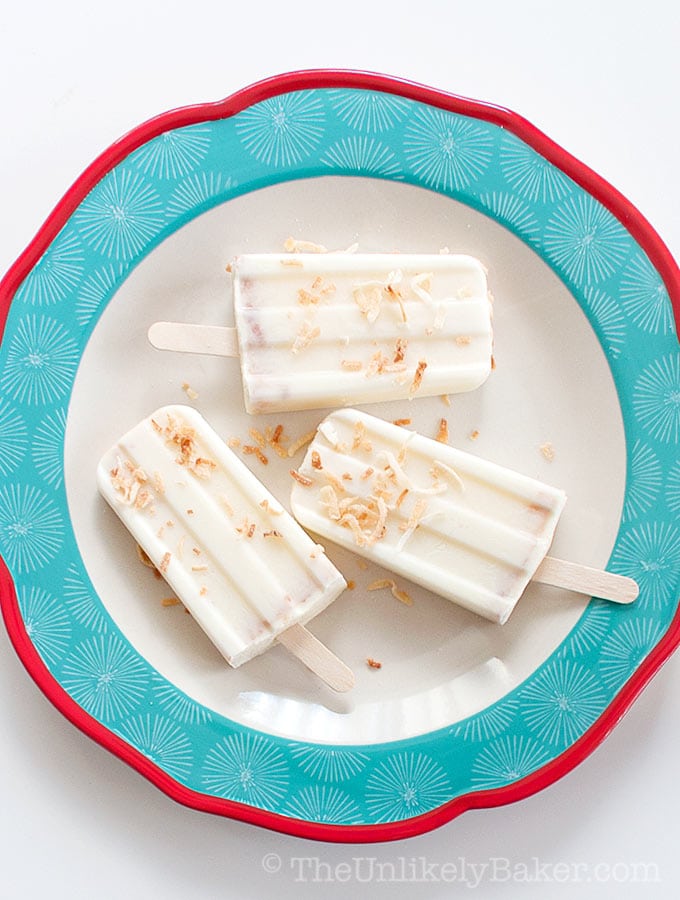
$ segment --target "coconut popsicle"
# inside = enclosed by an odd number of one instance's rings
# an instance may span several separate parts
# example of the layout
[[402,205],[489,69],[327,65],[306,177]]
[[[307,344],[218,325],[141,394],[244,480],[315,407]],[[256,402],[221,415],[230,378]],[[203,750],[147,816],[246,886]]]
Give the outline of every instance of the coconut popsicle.
[[230,665],[236,668],[269,648],[278,639],[308,664],[304,648],[331,668],[316,672],[341,691],[351,686],[351,672],[302,626],[329,605],[347,587],[344,579],[323,552],[225,444],[196,410],[176,404],[158,409],[124,435],[102,458],[97,468],[97,488],[132,534],[141,548]]
[[320,424],[294,482],[291,496],[293,513],[305,528],[365,557],[500,625],[506,622],[531,578],[628,603],[638,594],[633,580],[546,557],[567,496],[563,491],[493,463],[356,410],[335,411]]
[[491,372],[493,343],[492,310],[485,269],[476,258],[460,254],[368,253],[286,253],[240,254],[231,265],[236,329],[160,322],[150,326],[149,339],[157,348],[240,356],[245,405],[250,414],[359,404],[469,391],[481,386]]

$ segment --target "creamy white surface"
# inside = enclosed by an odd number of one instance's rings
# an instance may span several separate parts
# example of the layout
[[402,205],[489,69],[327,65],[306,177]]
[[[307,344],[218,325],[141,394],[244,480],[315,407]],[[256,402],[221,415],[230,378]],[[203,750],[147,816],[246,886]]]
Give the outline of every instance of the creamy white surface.
[[[267,649],[281,632],[295,623],[305,623],[334,600],[345,587],[344,579],[324,554],[241,461],[231,451],[196,410],[181,405],[160,408],[124,435],[101,459],[96,473],[99,490],[230,665],[238,666]],[[214,461],[215,468],[200,464],[193,467],[181,464],[177,446],[167,439],[163,429],[194,429],[197,458]],[[152,501],[143,506],[117,489],[112,473],[127,472],[126,461],[148,478],[137,489],[149,492]]]
[[[483,384],[491,370],[492,340],[491,305],[484,268],[476,258],[461,254],[375,253],[286,253],[240,255],[232,264],[235,319],[238,331],[246,408],[252,413],[352,405],[380,401],[469,391]],[[416,392],[411,387],[420,361],[428,363]],[[397,351],[397,340],[403,342],[403,352]],[[380,360],[386,361],[380,371],[375,371]]]
[[[516,472],[362,412],[350,409],[334,412],[322,422],[299,470],[311,483],[305,486],[295,482],[291,498],[293,513],[303,526],[499,624],[504,624],[552,542],[554,531],[566,499],[564,492]],[[357,525],[356,511],[382,502],[386,516],[383,527]]]

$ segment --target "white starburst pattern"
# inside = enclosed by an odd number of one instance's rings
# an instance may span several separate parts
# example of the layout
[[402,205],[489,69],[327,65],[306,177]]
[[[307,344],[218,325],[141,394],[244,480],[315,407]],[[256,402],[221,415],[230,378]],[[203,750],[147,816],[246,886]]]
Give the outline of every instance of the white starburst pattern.
[[365,795],[367,806],[376,822],[395,821],[414,817],[431,810],[451,799],[452,791],[447,775],[440,765],[428,756],[419,752],[404,752],[392,755],[375,767],[368,776]]
[[177,179],[185,176],[199,165],[209,151],[211,140],[211,130],[209,126],[200,124],[167,131],[149,141],[134,153],[131,161],[139,167],[144,174],[163,179]]
[[35,586],[30,588],[22,587],[18,595],[18,603],[28,636],[40,655],[48,666],[54,666],[63,658],[71,639],[71,623],[60,601],[43,589]]
[[98,311],[102,309],[114,291],[122,280],[124,273],[124,266],[120,263],[109,263],[96,271],[88,278],[84,282],[78,292],[75,309],[77,322],[82,326],[88,325]]
[[56,557],[63,543],[64,526],[61,515],[52,500],[42,491],[31,485],[26,486],[10,483],[0,487],[0,545],[3,551],[3,555],[10,567],[18,574],[25,574],[42,568]]
[[190,726],[207,724],[213,717],[208,709],[185,695],[155,672],[152,679],[153,694],[162,708],[173,720]]
[[286,815],[312,822],[331,824],[347,825],[362,824],[362,818],[359,808],[349,795],[336,787],[327,785],[315,785],[303,789],[295,795],[286,803],[284,811]]
[[610,602],[592,599],[583,615],[572,631],[564,649],[564,653],[569,653],[576,658],[583,658],[593,649],[600,646],[610,629],[612,612]]
[[83,253],[81,244],[76,235],[62,231],[47,248],[39,260],[34,266],[17,292],[17,299],[34,306],[46,306],[59,303],[77,286],[83,274]]
[[556,211],[547,224],[544,237],[544,247],[549,259],[565,272],[570,279],[584,285],[596,284],[614,273],[622,263],[626,254],[628,239],[624,229],[608,210],[588,195],[581,194],[577,197],[566,200]]
[[496,737],[509,727],[518,712],[518,702],[515,698],[504,702],[500,702],[462,722],[453,729],[453,735],[470,742],[488,741]]
[[600,289],[587,287],[584,292],[586,306],[594,320],[600,332],[600,337],[606,351],[611,358],[615,359],[619,357],[624,345],[626,333],[626,328],[624,319],[617,302],[610,296]]
[[377,133],[389,130],[407,117],[410,103],[404,98],[395,95],[373,91],[351,90],[330,90],[328,94],[332,107],[339,117],[343,121],[351,128],[356,130]]
[[35,468],[45,481],[56,489],[60,487],[63,481],[63,446],[66,421],[66,409],[58,409],[57,411],[45,417],[36,428],[33,438],[32,449],[32,457]]
[[645,369],[636,382],[633,391],[633,407],[639,420],[651,436],[665,443],[677,444],[680,437],[680,352],[656,360]]
[[657,500],[662,482],[662,469],[660,461],[652,448],[637,439],[631,452],[629,476],[622,518],[624,522],[628,522],[648,512]]
[[668,507],[673,514],[680,514],[680,459],[672,467],[668,474],[666,486],[665,496]]
[[369,759],[368,755],[359,751],[339,749],[328,746],[314,746],[293,743],[289,745],[291,755],[298,764],[301,770],[310,777],[325,782],[336,782],[346,780],[356,775],[363,770]]
[[30,314],[21,318],[10,341],[0,385],[5,392],[18,402],[30,405],[46,404],[63,398],[69,390],[78,364],[78,349],[75,341],[60,323],[45,316]]
[[148,686],[148,675],[145,666],[135,653],[115,635],[94,637],[79,645],[66,659],[62,667],[61,682],[71,697],[89,713],[102,722],[112,722],[124,716],[130,715],[141,703]]
[[258,807],[271,807],[279,802],[288,790],[288,771],[283,755],[273,742],[259,735],[238,733],[223,739],[208,752],[203,768],[202,779],[204,785],[219,796]]
[[28,446],[28,434],[25,422],[20,413],[11,405],[4,400],[0,398],[0,476],[4,477],[15,471],[21,463],[26,453]]
[[537,239],[540,231],[539,223],[530,206],[520,198],[510,193],[493,191],[489,193],[483,193],[479,196],[479,200],[483,207],[491,212],[494,218],[529,241]]
[[673,332],[674,320],[671,302],[665,286],[659,274],[651,264],[646,256],[638,255],[631,259],[621,278],[620,287],[620,294],[624,310],[641,329],[652,334],[669,334]]
[[74,219],[84,240],[95,250],[114,260],[129,261],[142,251],[149,242],[157,236],[164,223],[163,206],[154,188],[137,172],[115,169],[95,187],[82,203]]
[[393,152],[384,144],[371,137],[360,135],[356,135],[343,139],[330,147],[321,157],[322,164],[330,168],[363,175],[388,178],[398,180],[404,177],[398,162]]
[[184,178],[172,194],[166,206],[166,216],[173,218],[183,215],[188,212],[201,209],[206,204],[221,198],[234,187],[235,183],[232,177],[216,172],[198,172]]
[[298,163],[312,154],[319,144],[324,134],[325,116],[323,105],[314,92],[302,92],[281,95],[261,102],[238,114],[234,120],[237,133],[245,149],[263,164],[277,168],[284,168]]
[[603,680],[610,688],[618,690],[640,664],[661,636],[662,626],[657,621],[650,619],[632,619],[619,626],[603,644],[600,660],[600,668]]
[[514,193],[531,202],[554,202],[562,199],[570,191],[570,181],[563,173],[527,144],[507,132],[502,138],[500,152],[500,164],[502,173],[513,189]]
[[612,559],[612,565],[615,571],[636,580],[640,588],[640,595],[637,602],[640,606],[660,609],[670,603],[674,604],[678,597],[674,595],[680,575],[680,531],[674,524],[659,522],[645,522],[628,529],[620,538]]
[[521,693],[521,705],[523,717],[531,731],[542,741],[561,746],[569,745],[582,735],[603,711],[607,704],[607,698],[598,680],[588,669],[572,660],[558,659],[536,675]]
[[472,120],[437,109],[424,109],[417,112],[405,130],[404,151],[413,172],[430,187],[447,192],[462,190],[481,177],[491,161],[493,143],[491,135],[486,127]]
[[516,782],[528,776],[545,764],[549,759],[548,751],[540,742],[526,736],[514,734],[502,737],[485,747],[474,760],[471,771],[471,783],[478,789],[492,789]]
[[177,780],[184,780],[189,776],[193,767],[193,757],[192,746],[185,732],[168,718],[147,713],[125,720],[117,730],[118,734],[158,767]]
[[72,563],[68,569],[64,581],[63,590],[64,604],[76,621],[89,631],[102,634],[108,632],[108,618],[99,599],[91,588],[87,586],[76,565]]

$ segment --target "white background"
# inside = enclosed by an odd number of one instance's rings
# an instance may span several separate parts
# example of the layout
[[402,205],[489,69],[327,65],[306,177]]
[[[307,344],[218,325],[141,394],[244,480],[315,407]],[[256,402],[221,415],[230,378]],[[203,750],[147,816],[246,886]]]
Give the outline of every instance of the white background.
[[[0,205],[0,271],[5,272],[76,177],[111,142],[144,120],[170,108],[220,98],[263,77],[298,68],[354,68],[383,72],[514,109],[616,186],[649,220],[680,259],[679,172],[680,7],[668,0],[551,3],[396,0],[383,4],[352,0],[337,4],[119,0],[114,4],[40,0],[0,6]],[[182,808],[77,731],[48,704],[18,662],[4,631],[0,629],[0,898],[178,898],[325,897],[448,897],[465,890],[465,884],[339,881],[347,870],[366,876],[372,858],[408,872],[427,863],[458,865],[458,878],[474,886],[473,866],[499,859],[472,894],[483,897],[675,898],[680,887],[677,824],[680,657],[672,658],[601,747],[575,771],[541,794],[506,808],[468,813],[434,832],[404,842],[376,845],[326,845],[283,836]],[[659,880],[645,884],[625,879],[631,862],[649,863]],[[523,865],[529,874],[568,879],[551,885],[520,880]],[[315,869],[320,878],[337,873],[335,882],[313,882]],[[304,872],[295,857],[313,858]]]

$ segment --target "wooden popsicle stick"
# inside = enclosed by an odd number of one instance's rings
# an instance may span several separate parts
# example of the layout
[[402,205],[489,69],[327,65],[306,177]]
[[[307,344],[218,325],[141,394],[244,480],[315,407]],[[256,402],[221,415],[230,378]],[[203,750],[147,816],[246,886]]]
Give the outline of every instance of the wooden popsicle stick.
[[239,357],[239,352],[236,329],[228,327],[170,322],[155,322],[148,330],[148,339],[155,348],[161,350],[231,357]]
[[542,583],[563,588],[618,603],[625,604],[633,602],[639,594],[639,585],[631,578],[552,557],[546,556],[534,574],[532,580]]
[[346,692],[354,686],[355,680],[354,673],[323,644],[302,625],[296,624],[287,629],[278,636],[277,640],[282,644],[308,668],[324,681],[329,687],[338,692]]

